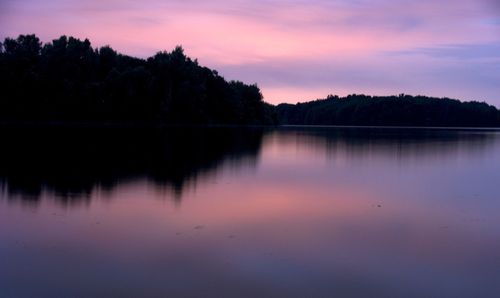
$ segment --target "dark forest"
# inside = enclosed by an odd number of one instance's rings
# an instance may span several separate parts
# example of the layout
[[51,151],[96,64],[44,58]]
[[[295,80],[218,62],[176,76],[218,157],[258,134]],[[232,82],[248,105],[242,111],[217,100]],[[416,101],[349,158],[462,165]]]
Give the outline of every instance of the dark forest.
[[144,60],[120,54],[108,46],[94,49],[89,41],[63,36],[44,45],[36,35],[21,35],[15,39],[7,38],[0,44],[0,86],[2,94],[0,101],[0,123],[38,123],[130,124],[165,125],[175,124],[206,125],[216,124],[249,125],[315,125],[428,126],[495,127],[500,126],[500,113],[495,107],[482,102],[461,102],[453,99],[406,95],[379,97],[356,95],[341,97],[331,95],[324,99],[295,104],[282,104],[274,106],[263,101],[262,93],[256,84],[248,85],[239,81],[227,81],[216,71],[199,65],[197,60],[187,57],[180,45],[170,52],[164,51]]
[[500,112],[493,106],[480,102],[461,102],[457,100],[445,98],[434,98],[423,96],[412,96],[402,94],[398,96],[375,97],[364,95],[350,95],[346,97],[330,96],[324,99],[293,105],[289,104],[281,104],[276,107],[280,123],[286,125],[336,125],[359,126],[421,126],[452,127],[496,127],[500,125]]
[[261,93],[257,85],[247,85],[238,81],[227,81],[215,71],[200,65],[185,55],[181,46],[177,47],[171,52],[160,52],[147,59],[140,59],[120,54],[108,46],[94,49],[89,41],[63,36],[44,45],[35,35],[21,35],[16,39],[6,38],[0,48],[0,78],[2,94],[0,102],[0,119],[4,121],[106,123],[185,124],[273,124],[272,107],[263,102]]

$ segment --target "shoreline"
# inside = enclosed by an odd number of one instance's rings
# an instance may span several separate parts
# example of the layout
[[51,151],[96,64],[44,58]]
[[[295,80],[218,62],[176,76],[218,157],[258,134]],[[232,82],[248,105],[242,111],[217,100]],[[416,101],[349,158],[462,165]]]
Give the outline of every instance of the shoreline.
[[302,125],[284,124],[270,125],[248,124],[165,124],[143,123],[98,122],[66,122],[62,121],[44,122],[18,122],[11,121],[7,122],[0,122],[0,129],[11,128],[99,128],[115,128],[138,129],[154,129],[177,128],[335,128],[358,129],[410,129],[415,130],[419,129],[436,130],[473,130],[500,131],[500,127],[472,126],[468,127],[460,126],[415,126],[393,125]]

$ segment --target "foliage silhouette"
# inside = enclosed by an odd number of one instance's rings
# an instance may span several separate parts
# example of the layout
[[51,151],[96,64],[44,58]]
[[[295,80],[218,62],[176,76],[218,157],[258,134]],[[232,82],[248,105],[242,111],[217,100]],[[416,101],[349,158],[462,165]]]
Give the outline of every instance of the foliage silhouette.
[[376,97],[361,95],[350,95],[346,97],[330,96],[324,99],[293,105],[289,104],[280,104],[276,108],[280,124],[297,125],[332,125],[373,126],[414,126],[461,127],[495,127],[500,126],[500,112],[493,106],[479,102],[466,102],[445,98],[433,98],[422,96],[411,96],[402,94],[398,96]]
[[182,48],[178,46],[171,52],[160,52],[147,59],[139,59],[119,54],[108,46],[94,49],[89,41],[63,36],[43,45],[35,35],[20,35],[17,39],[7,38],[0,45],[0,80],[2,95],[0,102],[0,121],[4,123],[105,123],[161,125],[168,124],[260,124],[333,125],[413,126],[468,126],[473,127],[500,126],[500,113],[495,107],[479,102],[461,102],[457,100],[404,95],[383,97],[374,97],[363,95],[350,95],[346,97],[330,96],[324,99],[294,105],[284,104],[273,106],[264,102],[259,87],[236,81],[228,82],[215,71],[199,65],[197,61],[186,56]]
[[261,93],[257,85],[248,85],[235,81],[228,82],[215,71],[199,65],[197,61],[187,57],[181,47],[177,47],[171,52],[160,52],[145,60],[122,55],[107,46],[96,49],[92,48],[90,41],[63,36],[44,45],[40,41],[35,35],[21,35],[16,39],[6,38],[0,48],[0,77],[2,96],[0,103],[0,120],[18,122],[22,121],[41,122],[97,122],[163,124],[273,124],[275,120],[272,107],[263,102]]

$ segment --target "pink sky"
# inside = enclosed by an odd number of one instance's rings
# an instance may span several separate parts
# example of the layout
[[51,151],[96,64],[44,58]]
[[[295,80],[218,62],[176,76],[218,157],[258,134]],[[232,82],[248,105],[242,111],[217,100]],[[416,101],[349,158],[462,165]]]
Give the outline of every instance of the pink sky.
[[0,0],[0,38],[35,32],[45,42],[64,34],[92,40],[94,46],[110,45],[119,51],[134,56],[147,57],[161,50],[170,50],[177,45],[182,45],[188,55],[199,60],[201,64],[216,69],[228,79],[238,79],[248,83],[256,83],[261,87],[266,101],[273,103],[302,101],[325,97],[329,93],[343,95],[354,93],[381,95],[404,93],[454,97],[465,100],[486,101],[500,107],[500,0],[398,0],[290,0],[257,0],[253,1],[225,0],[202,1],[198,0],[170,1],[92,0]]

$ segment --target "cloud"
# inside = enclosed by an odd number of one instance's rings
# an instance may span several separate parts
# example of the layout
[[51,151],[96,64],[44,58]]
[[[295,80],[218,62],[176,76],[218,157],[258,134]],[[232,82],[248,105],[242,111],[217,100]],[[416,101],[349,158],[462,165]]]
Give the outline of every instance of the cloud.
[[496,0],[485,0],[482,2],[485,2],[487,6],[493,10],[493,13],[499,14],[500,16],[500,1]]
[[479,44],[459,44],[443,45],[432,47],[425,47],[402,51],[390,51],[386,54],[393,55],[424,55],[439,58],[448,58],[462,60],[472,60],[492,62],[500,62],[500,43],[481,43]]
[[424,51],[416,50],[412,52],[353,59],[333,59],[327,60],[310,57],[303,60],[279,60],[271,62],[262,62],[237,65],[222,65],[218,66],[222,74],[231,79],[237,78],[252,82],[259,78],[257,82],[262,88],[266,100],[275,103],[285,100],[292,102],[321,98],[329,94],[347,95],[353,93],[388,95],[403,93],[445,97],[451,97],[469,100],[490,101],[498,106],[498,94],[500,94],[500,60],[491,55],[489,48],[481,57],[472,57],[470,51],[483,45],[460,47],[450,45],[441,47],[450,50],[428,49]]
[[500,29],[498,25],[500,2],[491,0],[419,0],[286,0],[215,0],[211,1],[193,0],[175,1],[153,0],[136,1],[128,0],[63,0],[0,0],[0,37],[35,32],[46,42],[63,34],[91,39],[96,46],[108,44],[127,54],[147,57],[161,50],[169,50],[179,44],[183,45],[189,55],[198,58],[201,63],[217,69],[230,78],[259,83],[265,94],[293,101],[301,94],[322,92],[327,90],[357,93],[412,92],[455,96],[465,99],[477,94],[491,102],[500,102],[495,81],[499,77],[494,73],[500,47]]

